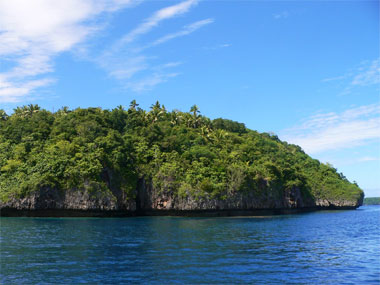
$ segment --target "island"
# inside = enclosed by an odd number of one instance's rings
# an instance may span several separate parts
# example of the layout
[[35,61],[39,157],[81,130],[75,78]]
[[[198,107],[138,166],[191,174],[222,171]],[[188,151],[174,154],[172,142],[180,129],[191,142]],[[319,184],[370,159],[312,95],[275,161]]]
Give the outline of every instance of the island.
[[99,108],[78,108],[74,110],[64,107],[53,113],[33,104],[16,108],[10,116],[4,110],[0,110],[0,212],[2,216],[125,216],[148,215],[245,215],[257,213],[285,213],[292,211],[327,209],[354,209],[362,205],[364,194],[357,184],[349,181],[331,165],[323,163],[310,157],[298,146],[282,141],[274,134],[262,133],[249,129],[242,123],[220,118],[212,120],[202,115],[196,105],[192,106],[189,112],[169,111],[157,101],[148,111],[142,110],[134,99],[127,108],[120,106],[111,110]]
[[366,205],[380,205],[380,197],[366,197],[365,199],[364,197],[364,201],[363,204]]

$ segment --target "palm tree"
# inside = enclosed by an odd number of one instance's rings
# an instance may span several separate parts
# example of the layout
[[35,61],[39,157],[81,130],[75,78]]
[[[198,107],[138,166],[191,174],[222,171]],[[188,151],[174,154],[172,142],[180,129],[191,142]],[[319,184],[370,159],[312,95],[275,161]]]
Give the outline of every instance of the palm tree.
[[40,111],[40,107],[36,104],[37,105],[31,104],[27,105],[29,106],[23,106],[22,108],[18,107],[15,109],[14,110],[16,115],[23,117],[27,117],[31,116],[35,113],[36,113]]
[[63,107],[57,111],[57,114],[61,116],[62,116],[66,115],[70,112],[69,107],[65,106]]
[[149,121],[149,113],[145,112],[147,111],[142,109],[141,110],[139,113],[142,119],[142,121],[145,126],[148,125]]
[[[156,103],[150,107],[151,111],[149,113],[152,118],[152,123],[157,122],[160,117],[166,110],[161,108],[159,101],[156,101]],[[164,109],[164,106],[163,107]]]
[[228,136],[228,132],[224,131],[226,130],[219,129],[217,130],[213,132],[212,131],[212,135],[215,140],[218,144],[221,144],[225,138],[226,139]]
[[179,125],[181,122],[182,117],[183,116],[179,115],[179,111],[178,110],[174,110],[170,113],[171,123],[174,127],[174,125]]
[[21,117],[22,116],[23,116],[24,109],[20,107],[18,107],[14,109],[14,114]]
[[200,113],[199,109],[197,105],[193,105],[190,110],[190,112],[194,113],[193,114],[193,117],[196,118],[197,118],[197,114]]
[[8,119],[8,115],[6,113],[3,109],[0,109],[0,120],[3,120],[4,121]]
[[205,126],[202,126],[200,130],[202,137],[208,141],[213,141],[212,131],[209,127]]
[[190,110],[190,113],[192,113],[192,117],[190,118],[191,122],[190,122],[193,128],[197,128],[200,122],[200,116],[199,118],[198,113],[200,113],[199,109],[197,105],[193,105]]
[[40,111],[41,107],[36,104],[35,105],[33,104],[29,104],[28,107],[29,107],[29,111],[30,115],[31,115]]
[[161,109],[161,106],[159,102],[160,101],[156,101],[156,103],[152,105],[151,105],[150,109],[154,110],[157,109]]
[[136,107],[140,105],[138,104],[137,104],[136,100],[132,100],[130,103],[130,105],[129,109],[132,110],[136,110]]

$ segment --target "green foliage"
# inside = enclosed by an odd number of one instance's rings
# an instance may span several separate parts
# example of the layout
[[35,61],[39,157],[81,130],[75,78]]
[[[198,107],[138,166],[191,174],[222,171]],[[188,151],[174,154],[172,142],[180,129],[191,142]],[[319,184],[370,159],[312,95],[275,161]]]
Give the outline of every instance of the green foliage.
[[380,197],[367,197],[369,198],[364,198],[364,200],[363,204],[366,205],[380,205]]
[[105,110],[94,108],[69,110],[66,106],[53,114],[34,105],[16,108],[10,116],[0,109],[0,199],[5,200],[13,195],[23,196],[42,187],[53,187],[64,190],[73,188],[105,193],[113,189],[122,189],[132,198],[139,179],[143,178],[152,182],[158,191],[170,191],[183,198],[190,196],[196,197],[209,196],[224,199],[233,193],[240,191],[268,191],[259,185],[276,185],[277,189],[289,189],[298,186],[305,197],[312,199],[320,198],[333,199],[359,199],[363,193],[358,186],[349,182],[346,178],[330,165],[322,164],[306,155],[299,146],[291,145],[280,141],[277,136],[250,130],[240,123],[220,118],[212,121],[201,115],[196,105],[191,107],[190,112],[168,111],[157,101],[148,112],[139,108],[134,99],[127,110],[120,106],[112,110]]
[[213,127],[217,129],[222,129],[230,132],[241,133],[246,133],[247,131],[245,126],[243,123],[239,123],[231,120],[219,118],[215,119],[212,122]]

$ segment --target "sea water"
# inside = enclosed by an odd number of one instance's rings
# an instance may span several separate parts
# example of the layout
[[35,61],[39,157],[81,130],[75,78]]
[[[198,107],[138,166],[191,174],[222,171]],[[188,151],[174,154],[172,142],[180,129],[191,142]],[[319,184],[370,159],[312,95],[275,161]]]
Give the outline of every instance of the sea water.
[[1,218],[0,279],[2,284],[43,283],[95,283],[100,284],[137,283],[278,283],[335,284],[339,283],[366,284],[380,284],[380,206],[363,206],[356,210],[338,211],[321,211],[301,214],[254,217],[197,218],[179,217],[94,218]]

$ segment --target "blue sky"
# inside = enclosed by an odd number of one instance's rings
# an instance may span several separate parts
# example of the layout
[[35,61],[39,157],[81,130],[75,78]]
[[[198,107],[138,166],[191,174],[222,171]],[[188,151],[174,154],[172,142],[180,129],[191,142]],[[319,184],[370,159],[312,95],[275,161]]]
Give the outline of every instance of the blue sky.
[[0,107],[11,113],[16,106],[33,103],[53,111],[65,105],[71,108],[94,106],[113,108],[119,105],[127,105],[135,98],[145,110],[158,99],[169,109],[189,110],[191,105],[198,104],[202,113],[212,118],[223,117],[242,122],[252,129],[276,133],[281,139],[298,144],[313,157],[332,164],[352,181],[356,181],[365,191],[367,196],[380,196],[380,104],[379,1],[210,1],[185,0],[181,1],[77,0],[58,1],[40,0],[0,0]]

